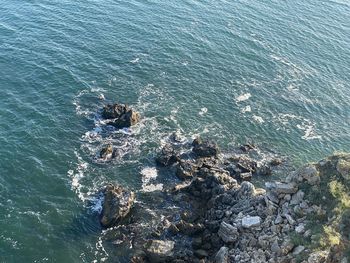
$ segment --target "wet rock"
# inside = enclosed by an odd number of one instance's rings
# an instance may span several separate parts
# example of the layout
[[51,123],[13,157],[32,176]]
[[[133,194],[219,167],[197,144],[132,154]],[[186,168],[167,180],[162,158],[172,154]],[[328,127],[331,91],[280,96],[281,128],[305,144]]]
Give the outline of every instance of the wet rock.
[[219,229],[218,234],[225,243],[232,243],[236,241],[239,235],[237,227],[236,227],[224,222],[222,222]]
[[174,241],[164,240],[166,241],[160,240],[150,240],[146,243],[145,248],[145,252],[147,257],[150,261],[151,262],[166,262],[173,256],[175,243]]
[[250,228],[258,226],[260,226],[261,222],[261,218],[258,216],[246,216],[242,218],[242,227],[246,228]]
[[113,153],[113,148],[112,144],[108,144],[107,146],[103,147],[101,151],[100,152],[100,158],[103,158],[104,159],[112,157]]
[[240,150],[244,152],[248,152],[254,149],[255,149],[255,145],[248,143],[246,144],[244,144],[240,146]]
[[198,167],[192,162],[188,160],[181,160],[178,164],[176,168],[176,176],[181,179],[184,180],[192,178],[194,173]]
[[214,259],[214,263],[228,263],[229,252],[229,248],[224,246],[222,247],[221,247],[219,251],[216,254]]
[[112,125],[117,128],[132,127],[130,126],[134,125],[140,121],[140,114],[132,109],[126,105],[122,104],[109,104],[105,106],[104,106],[102,114],[103,118],[108,119],[114,119],[108,124]]
[[237,164],[236,162],[236,166],[240,169],[242,173],[246,173],[250,172],[251,173],[255,173],[257,168],[257,163],[253,160],[250,159],[250,158],[242,156],[242,157],[239,158]]
[[161,166],[170,166],[177,162],[179,157],[171,145],[168,144],[164,146],[159,154],[156,158],[156,163]]
[[197,139],[192,143],[193,147],[192,151],[199,157],[217,157],[219,151],[218,147],[215,142],[205,141],[202,142],[198,139]]
[[252,173],[251,172],[248,172],[244,173],[240,173],[239,178],[240,176],[240,180],[245,181],[251,181],[252,177]]
[[103,191],[104,195],[104,199],[100,222],[103,227],[109,227],[117,224],[128,215],[132,207],[135,200],[135,196],[134,192],[128,191],[118,185],[108,184]]

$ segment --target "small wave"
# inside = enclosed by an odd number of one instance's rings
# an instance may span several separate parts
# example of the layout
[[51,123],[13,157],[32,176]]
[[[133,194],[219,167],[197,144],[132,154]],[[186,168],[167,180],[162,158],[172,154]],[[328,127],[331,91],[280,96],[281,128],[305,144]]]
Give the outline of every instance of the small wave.
[[244,94],[243,94],[237,97],[236,97],[235,101],[236,99],[236,102],[240,102],[248,100],[252,95],[250,93],[246,93]]

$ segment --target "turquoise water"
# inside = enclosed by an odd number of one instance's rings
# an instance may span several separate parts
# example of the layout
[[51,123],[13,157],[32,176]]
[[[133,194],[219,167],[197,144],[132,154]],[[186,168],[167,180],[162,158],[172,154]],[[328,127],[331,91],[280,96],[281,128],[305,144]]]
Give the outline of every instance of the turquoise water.
[[[350,4],[347,0],[229,1],[145,1],[92,1],[3,0],[0,6],[0,222],[0,262],[114,262],[127,262],[126,252],[115,245],[98,224],[98,200],[94,199],[94,193],[108,181],[118,182],[136,191],[140,190],[148,177],[156,176],[153,160],[154,153],[166,136],[175,131],[189,137],[198,134],[216,139],[223,149],[250,140],[289,156],[296,163],[317,160],[336,150],[350,150]],[[127,103],[139,110],[143,117],[142,122],[130,131],[107,133],[101,129],[98,111],[107,100]],[[121,150],[118,159],[109,163],[98,162],[94,157],[105,142],[112,142]]]

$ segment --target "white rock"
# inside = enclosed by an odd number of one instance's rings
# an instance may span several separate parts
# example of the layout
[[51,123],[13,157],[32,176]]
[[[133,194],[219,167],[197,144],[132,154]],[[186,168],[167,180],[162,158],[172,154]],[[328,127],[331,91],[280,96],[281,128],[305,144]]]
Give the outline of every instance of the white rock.
[[246,228],[249,228],[259,226],[261,223],[261,218],[258,216],[247,216],[242,218],[242,226]]
[[296,255],[300,254],[303,250],[304,252],[305,247],[300,245],[298,246],[293,249],[293,254]]
[[305,232],[305,225],[302,223],[299,224],[299,225],[295,227],[295,229],[296,233],[301,234]]

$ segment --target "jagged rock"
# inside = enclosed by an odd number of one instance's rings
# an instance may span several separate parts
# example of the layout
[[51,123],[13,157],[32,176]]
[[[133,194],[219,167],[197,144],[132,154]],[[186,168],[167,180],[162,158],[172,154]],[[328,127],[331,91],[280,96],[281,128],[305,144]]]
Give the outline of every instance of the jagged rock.
[[298,188],[296,184],[294,183],[290,183],[272,182],[266,182],[265,184],[266,188],[277,193],[278,194],[292,194],[297,192]]
[[308,263],[325,263],[328,257],[329,253],[329,251],[317,251],[312,253],[311,253],[309,257],[308,258]]
[[258,216],[246,216],[242,218],[242,227],[246,228],[250,228],[258,226],[260,226],[261,222],[261,218]]
[[100,152],[100,158],[103,158],[104,159],[112,157],[113,153],[113,148],[112,144],[108,144],[107,146],[103,147],[101,151]]
[[105,227],[109,227],[114,225],[118,223],[129,214],[131,208],[132,208],[135,198],[134,192],[128,191],[118,185],[109,184],[105,188],[103,192],[104,194],[104,198],[103,207],[101,215],[101,225]]
[[239,157],[237,162],[236,165],[241,171],[243,173],[248,173],[246,172],[255,173],[257,168],[257,163],[249,158],[244,156],[240,156],[242,157]]
[[245,181],[251,181],[252,177],[252,173],[251,172],[248,172],[244,173],[240,173],[239,178],[240,176],[240,180]]
[[108,119],[115,119],[108,124],[115,126],[116,128],[120,128],[129,127],[133,125],[134,125],[140,121],[140,114],[127,106],[128,105],[120,104],[109,104],[105,106],[104,106],[102,114],[103,118]]
[[255,193],[255,188],[253,184],[249,182],[245,181],[243,181],[239,189],[236,192],[236,194],[237,198],[242,199],[246,198],[244,199],[251,198]]
[[175,244],[175,242],[174,241],[164,240],[166,241],[160,240],[150,240],[146,243],[145,248],[145,252],[147,257],[150,261],[151,262],[167,262],[167,260],[173,256],[173,252]]
[[271,248],[271,252],[276,254],[277,255],[281,254],[281,252],[282,252],[280,247],[278,243],[278,240],[276,240],[272,243]]
[[349,180],[350,178],[350,155],[348,155],[347,158],[343,158],[338,160],[336,167],[337,171],[341,174],[344,179]]
[[202,142],[198,139],[197,139],[192,143],[193,147],[193,152],[199,157],[217,157],[219,151],[218,147],[215,143],[208,141],[204,141]]
[[292,205],[296,205],[301,203],[302,202],[305,195],[305,193],[301,190],[298,191],[298,192],[293,195],[291,200],[290,203]]
[[237,227],[231,225],[222,221],[224,222],[221,222],[218,234],[225,243],[232,243],[236,241],[239,235]]
[[222,247],[221,247],[219,251],[216,254],[214,259],[214,263],[228,263],[229,252],[229,248],[224,246]]
[[244,144],[239,147],[241,151],[242,150],[244,152],[249,152],[251,150],[255,149],[255,145],[248,143],[246,144]]
[[160,153],[159,154],[156,158],[156,162],[158,165],[165,166],[170,166],[177,162],[178,160],[178,156],[177,154],[171,145],[167,144],[162,148]]
[[319,173],[316,167],[315,166],[310,164],[310,165],[305,166],[298,171],[297,173],[299,180],[302,179],[306,180],[310,185],[315,185],[320,183],[320,178]]
[[191,236],[200,232],[204,230],[204,225],[199,223],[190,223],[183,220],[180,220],[176,225],[177,229],[179,229],[179,232],[183,233],[183,234]]
[[198,167],[198,166],[193,163],[192,161],[186,160],[182,160],[177,164],[176,171],[176,176],[181,179],[183,180],[190,179],[192,178],[194,173]]

